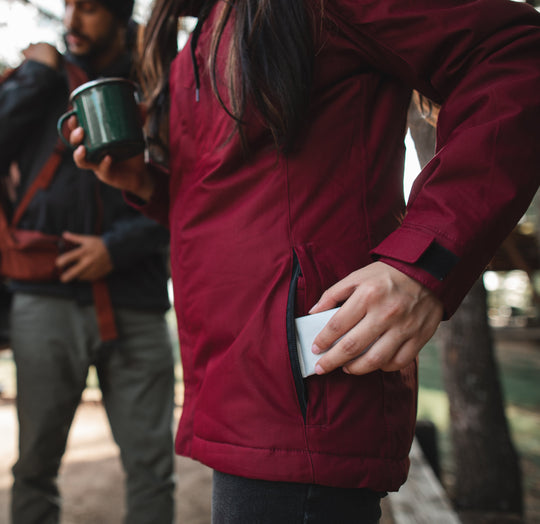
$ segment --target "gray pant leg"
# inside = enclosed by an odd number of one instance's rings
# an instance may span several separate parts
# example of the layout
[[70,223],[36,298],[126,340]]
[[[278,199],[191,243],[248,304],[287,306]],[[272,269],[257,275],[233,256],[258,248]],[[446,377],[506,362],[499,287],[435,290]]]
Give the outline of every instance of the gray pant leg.
[[126,472],[127,513],[125,522],[129,524],[168,524],[174,521],[173,499],[174,494],[173,408],[174,404],[174,361],[170,339],[164,315],[123,309],[115,312],[120,336],[120,345],[96,363],[105,406],[115,440],[120,448],[123,465]]
[[60,462],[65,450],[68,433],[85,384],[89,364],[86,348],[85,323],[90,311],[82,311],[69,300],[18,294],[14,298],[12,313],[12,346],[17,372],[17,407],[19,423],[19,459],[13,468],[14,482],[12,493],[12,517],[14,524],[50,524],[59,522],[60,499],[56,481]]

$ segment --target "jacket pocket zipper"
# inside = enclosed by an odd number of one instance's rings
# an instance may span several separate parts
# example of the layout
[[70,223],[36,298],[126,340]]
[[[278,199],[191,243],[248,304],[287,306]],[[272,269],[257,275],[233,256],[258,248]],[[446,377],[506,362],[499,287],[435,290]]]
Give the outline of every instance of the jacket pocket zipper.
[[296,254],[293,250],[293,269],[291,281],[289,289],[286,315],[287,339],[289,355],[298,400],[304,421],[306,421],[307,405],[307,388],[302,376],[301,371],[297,348],[296,330],[294,321],[295,317],[295,305],[297,285],[298,280],[302,275],[300,265]]

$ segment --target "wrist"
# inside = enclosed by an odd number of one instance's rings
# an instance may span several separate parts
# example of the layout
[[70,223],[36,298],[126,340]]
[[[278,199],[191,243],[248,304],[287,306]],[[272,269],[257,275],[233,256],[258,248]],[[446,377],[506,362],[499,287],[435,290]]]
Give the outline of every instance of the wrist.
[[155,188],[155,184],[154,179],[148,165],[145,165],[146,169],[139,174],[136,178],[136,184],[131,188],[127,190],[141,200],[145,202],[150,201]]

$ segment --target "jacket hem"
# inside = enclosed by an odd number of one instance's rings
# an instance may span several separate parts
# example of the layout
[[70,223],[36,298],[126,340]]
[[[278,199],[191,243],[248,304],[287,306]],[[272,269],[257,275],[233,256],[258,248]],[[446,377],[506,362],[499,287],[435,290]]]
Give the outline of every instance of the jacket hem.
[[[250,478],[282,482],[309,483],[342,488],[364,488],[384,492],[397,491],[406,480],[409,467],[409,458],[391,459],[387,458],[344,455],[298,449],[279,449],[244,447],[232,444],[210,441],[194,436],[191,442],[191,450],[188,456],[219,472]],[[183,454],[182,450],[177,450],[178,454]]]

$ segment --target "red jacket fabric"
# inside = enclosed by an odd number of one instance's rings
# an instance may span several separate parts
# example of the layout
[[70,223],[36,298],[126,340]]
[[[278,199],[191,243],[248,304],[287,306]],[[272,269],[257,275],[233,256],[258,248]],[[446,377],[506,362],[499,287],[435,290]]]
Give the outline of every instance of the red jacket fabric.
[[[310,482],[334,486],[395,490],[405,481],[416,416],[417,364],[397,372],[350,376],[340,371],[301,380],[294,356],[293,316],[306,315],[325,289],[378,257],[425,284],[443,301],[449,317],[499,245],[523,213],[538,186],[540,169],[540,16],[529,6],[505,0],[327,0],[315,61],[315,76],[306,130],[293,154],[277,156],[270,139],[256,117],[248,115],[248,138],[255,155],[246,162],[237,136],[228,141],[232,123],[213,95],[206,68],[212,16],[203,27],[196,54],[201,77],[200,101],[195,103],[195,81],[189,47],[180,52],[171,69],[171,178],[163,177],[146,211],[169,222],[172,233],[171,258],[185,385],[184,407],[176,442],[177,451],[226,473],[270,480]],[[443,105],[439,118],[437,155],[418,177],[405,210],[402,186],[406,116],[412,87]],[[424,255],[435,245],[456,256],[448,275],[437,279],[420,264]]]

